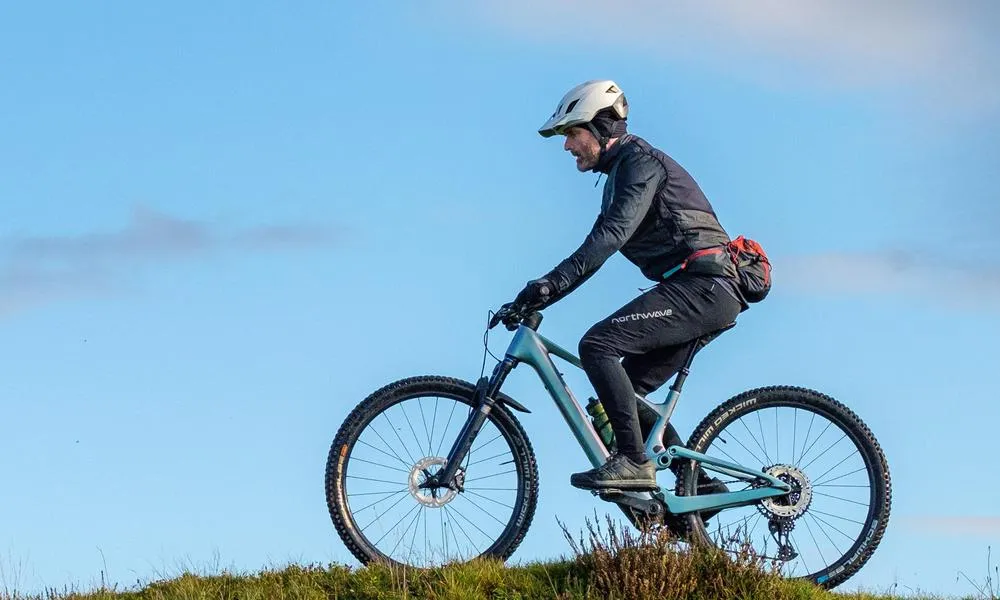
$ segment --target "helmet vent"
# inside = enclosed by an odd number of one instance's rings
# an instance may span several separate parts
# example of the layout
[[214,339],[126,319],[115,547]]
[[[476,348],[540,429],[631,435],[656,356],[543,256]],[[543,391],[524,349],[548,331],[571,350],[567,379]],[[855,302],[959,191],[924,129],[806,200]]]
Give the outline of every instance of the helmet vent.
[[572,111],[579,101],[579,99],[577,99],[570,102],[566,109],[566,113],[568,113]]

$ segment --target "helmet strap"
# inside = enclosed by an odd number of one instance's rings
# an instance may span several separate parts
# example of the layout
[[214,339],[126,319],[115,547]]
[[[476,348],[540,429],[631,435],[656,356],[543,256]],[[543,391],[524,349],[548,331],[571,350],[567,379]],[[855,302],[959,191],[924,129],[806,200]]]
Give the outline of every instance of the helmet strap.
[[600,134],[595,126],[590,121],[585,125],[598,141],[599,147],[598,161],[599,163],[604,154],[606,145],[610,140],[610,138],[605,137]]

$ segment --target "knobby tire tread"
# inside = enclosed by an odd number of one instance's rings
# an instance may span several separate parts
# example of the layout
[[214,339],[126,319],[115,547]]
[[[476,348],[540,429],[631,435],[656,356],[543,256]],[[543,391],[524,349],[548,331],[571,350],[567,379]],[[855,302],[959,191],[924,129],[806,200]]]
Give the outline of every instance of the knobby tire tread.
[[[890,513],[892,488],[888,465],[880,444],[867,425],[848,407],[831,397],[818,391],[802,387],[784,385],[757,388],[738,394],[720,405],[701,421],[689,438],[687,448],[704,453],[704,448],[699,445],[709,428],[716,428],[706,445],[710,445],[720,431],[724,430],[728,424],[745,415],[777,403],[794,402],[815,406],[842,419],[842,425],[852,430],[860,439],[862,445],[869,444],[870,448],[860,448],[875,460],[875,468],[881,470],[875,482],[877,488],[882,481],[882,498],[874,512],[874,516],[878,523],[863,552],[841,571],[820,583],[814,577],[809,580],[826,589],[833,589],[854,575],[870,558],[879,545],[887,527]],[[707,535],[699,512],[688,514],[688,533],[699,542],[714,545]],[[691,495],[691,491],[696,489],[694,473],[689,462],[678,479],[676,486],[676,495]],[[716,426],[714,421],[741,403],[755,397],[759,399],[757,403],[734,412]],[[871,516],[859,536],[864,538],[871,527]],[[813,576],[821,576],[832,569],[830,565]],[[837,568],[845,557],[841,557],[832,567]],[[850,555],[854,550],[854,546],[845,554]]]
[[[326,467],[325,488],[328,511],[338,534],[350,552],[363,564],[381,561],[397,566],[406,566],[385,556],[372,547],[366,548],[364,542],[359,541],[360,533],[354,534],[354,520],[350,517],[342,482],[343,468],[349,461],[343,462],[339,460],[341,449],[346,446],[349,453],[363,428],[385,409],[399,403],[401,395],[428,395],[437,392],[447,395],[467,396],[469,407],[476,387],[467,381],[445,376],[415,376],[396,381],[379,388],[358,404],[344,421],[331,444]],[[517,484],[524,489],[524,497],[519,510],[512,514],[511,521],[520,519],[520,525],[508,532],[511,523],[493,544],[493,551],[487,555],[506,561],[522,542],[532,522],[537,504],[539,480],[536,457],[524,429],[509,409],[501,403],[495,403],[488,419],[503,433],[510,437],[515,460],[519,461],[525,479]]]

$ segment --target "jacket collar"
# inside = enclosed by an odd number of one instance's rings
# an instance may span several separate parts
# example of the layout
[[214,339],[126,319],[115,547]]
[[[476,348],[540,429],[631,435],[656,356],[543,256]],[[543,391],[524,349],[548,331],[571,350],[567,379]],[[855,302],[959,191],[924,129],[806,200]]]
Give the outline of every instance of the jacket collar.
[[617,142],[608,149],[602,153],[598,162],[592,170],[592,172],[600,172],[605,174],[609,173],[611,169],[617,161],[623,147],[633,141],[633,135],[627,133],[620,137]]

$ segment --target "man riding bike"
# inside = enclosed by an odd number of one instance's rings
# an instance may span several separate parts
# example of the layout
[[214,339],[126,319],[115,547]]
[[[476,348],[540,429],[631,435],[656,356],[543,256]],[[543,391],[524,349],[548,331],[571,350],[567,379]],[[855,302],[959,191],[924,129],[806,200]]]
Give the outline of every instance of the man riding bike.
[[[595,273],[610,256],[619,251],[656,285],[591,327],[579,342],[579,355],[585,371],[607,413],[618,447],[603,466],[571,475],[571,485],[583,489],[651,490],[657,487],[654,462],[645,455],[643,441],[656,422],[656,414],[636,400],[635,393],[645,396],[659,388],[678,371],[693,340],[732,323],[748,305],[740,291],[735,264],[723,250],[730,240],[701,189],[687,171],[660,150],[627,131],[628,102],[618,85],[612,80],[591,80],[576,86],[564,95],[551,117],[538,130],[543,137],[565,136],[564,149],[575,157],[577,170],[606,174],[600,214],[581,246],[549,273],[528,283],[513,303],[532,310],[543,309],[569,294]],[[728,491],[724,484],[701,471],[698,484],[708,493]],[[666,446],[683,445],[673,424],[669,424],[663,439]]]

